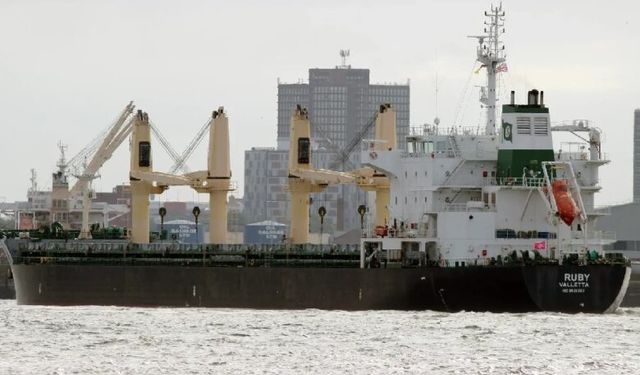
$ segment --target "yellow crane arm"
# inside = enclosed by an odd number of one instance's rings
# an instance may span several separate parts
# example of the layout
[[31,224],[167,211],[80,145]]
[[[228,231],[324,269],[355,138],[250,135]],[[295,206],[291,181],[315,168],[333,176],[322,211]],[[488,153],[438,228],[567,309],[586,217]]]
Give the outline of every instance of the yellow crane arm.
[[314,184],[322,185],[333,184],[347,184],[356,182],[357,177],[348,173],[328,170],[320,169],[308,169],[295,169],[290,171],[291,175],[304,179]]
[[183,176],[172,175],[170,174],[159,172],[135,171],[130,171],[131,177],[144,181],[150,182],[157,186],[191,186],[191,180]]

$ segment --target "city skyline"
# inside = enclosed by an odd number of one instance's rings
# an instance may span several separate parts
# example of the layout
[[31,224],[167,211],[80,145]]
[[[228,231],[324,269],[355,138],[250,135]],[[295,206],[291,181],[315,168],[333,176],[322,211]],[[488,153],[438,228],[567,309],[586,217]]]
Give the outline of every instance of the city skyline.
[[[400,2],[388,19],[381,15],[387,4],[378,2],[334,6],[310,5],[300,10],[287,0],[267,5],[257,2],[211,5],[198,2],[189,8],[167,5],[175,12],[160,12],[146,3],[85,4],[68,1],[46,2],[9,2],[2,5],[0,28],[6,35],[15,35],[4,44],[1,83],[5,90],[0,105],[5,140],[1,153],[3,160],[18,160],[3,167],[11,179],[3,179],[0,196],[9,201],[26,199],[31,167],[37,169],[40,186],[49,186],[58,155],[57,142],[61,140],[69,145],[68,155],[73,155],[104,129],[131,98],[148,114],[180,152],[215,108],[224,104],[230,117],[233,179],[239,183],[238,196],[242,195],[243,151],[252,147],[276,146],[276,81],[295,82],[310,67],[332,67],[340,64],[339,49],[351,49],[349,65],[372,69],[372,82],[411,80],[411,126],[431,121],[437,115],[445,126],[454,123],[479,123],[475,75],[469,75],[474,59],[475,42],[465,37],[482,31],[477,16],[489,3],[465,1]],[[601,171],[602,190],[599,203],[631,201],[633,109],[640,107],[640,83],[634,72],[640,61],[637,49],[640,26],[631,16],[636,6],[630,3],[608,9],[604,15],[597,4],[567,2],[560,4],[542,1],[536,8],[511,2],[503,3],[509,16],[505,37],[509,73],[505,74],[504,91],[515,89],[520,100],[529,88],[544,89],[553,121],[589,118],[604,131],[604,150],[613,162]],[[117,184],[127,181],[128,149],[123,145],[101,171],[102,179],[96,181],[96,190],[108,191]],[[193,199],[198,194],[173,188],[159,199]],[[206,161],[203,145],[188,163],[192,170],[203,169]],[[172,164],[156,145],[154,153],[159,171],[167,171]],[[377,33],[366,25],[387,20],[384,32]],[[248,22],[263,30],[260,35],[242,30]],[[420,22],[428,13],[441,16],[429,23]],[[225,12],[229,17],[210,17]],[[469,76],[471,88],[464,89]],[[436,109],[436,81],[439,91]]]

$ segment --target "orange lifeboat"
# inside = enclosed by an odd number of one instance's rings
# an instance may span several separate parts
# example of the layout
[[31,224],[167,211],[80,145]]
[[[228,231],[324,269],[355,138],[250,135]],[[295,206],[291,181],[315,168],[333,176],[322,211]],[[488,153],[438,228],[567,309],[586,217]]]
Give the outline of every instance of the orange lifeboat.
[[565,179],[557,179],[552,182],[552,191],[557,205],[559,218],[560,217],[569,227],[579,213],[575,202],[569,190],[567,180]]

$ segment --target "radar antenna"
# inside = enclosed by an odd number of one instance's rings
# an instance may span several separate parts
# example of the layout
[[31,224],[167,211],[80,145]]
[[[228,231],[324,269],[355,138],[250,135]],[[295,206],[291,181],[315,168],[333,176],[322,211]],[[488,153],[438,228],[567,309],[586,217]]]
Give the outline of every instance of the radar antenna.
[[495,134],[496,118],[496,105],[497,101],[496,90],[496,73],[508,71],[505,63],[506,57],[504,50],[504,46],[500,39],[501,35],[505,32],[504,25],[504,21],[505,13],[502,9],[502,3],[497,6],[491,6],[491,10],[484,13],[486,18],[484,31],[486,35],[474,36],[468,36],[478,40],[479,44],[477,48],[477,61],[481,63],[481,67],[486,68],[487,76],[487,86],[481,88],[481,103],[485,105],[487,112],[486,134]]

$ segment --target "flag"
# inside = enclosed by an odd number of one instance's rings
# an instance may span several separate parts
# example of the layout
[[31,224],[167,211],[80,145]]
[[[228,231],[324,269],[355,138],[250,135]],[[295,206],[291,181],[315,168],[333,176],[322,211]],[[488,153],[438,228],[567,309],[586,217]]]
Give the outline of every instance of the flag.
[[478,74],[481,69],[487,66],[483,64],[481,66],[477,68],[474,72],[474,74]]
[[502,63],[496,67],[496,73],[501,72],[508,72],[508,68],[506,63]]
[[534,242],[533,247],[534,250],[545,250],[546,248],[546,243],[545,241],[542,241],[538,242]]

